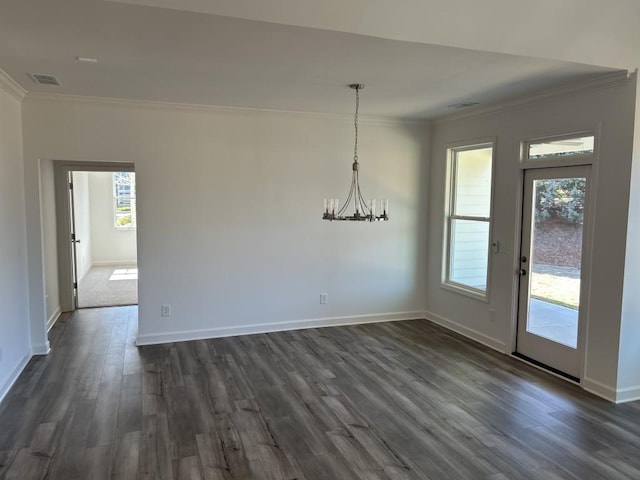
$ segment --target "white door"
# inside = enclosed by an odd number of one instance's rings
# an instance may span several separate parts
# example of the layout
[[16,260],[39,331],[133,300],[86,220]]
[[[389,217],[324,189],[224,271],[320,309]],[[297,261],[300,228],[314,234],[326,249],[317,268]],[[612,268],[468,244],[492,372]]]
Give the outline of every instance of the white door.
[[73,306],[74,310],[78,308],[78,279],[77,256],[77,243],[80,243],[80,239],[77,238],[75,216],[75,206],[73,184],[73,172],[68,172],[68,184],[69,188],[68,190],[70,213],[70,232],[72,271],[72,276]]
[[584,275],[587,243],[583,239],[587,230],[587,215],[590,186],[590,166],[546,168],[525,170],[520,270],[520,287],[516,354],[577,380],[580,376],[581,350],[581,325],[587,281]]

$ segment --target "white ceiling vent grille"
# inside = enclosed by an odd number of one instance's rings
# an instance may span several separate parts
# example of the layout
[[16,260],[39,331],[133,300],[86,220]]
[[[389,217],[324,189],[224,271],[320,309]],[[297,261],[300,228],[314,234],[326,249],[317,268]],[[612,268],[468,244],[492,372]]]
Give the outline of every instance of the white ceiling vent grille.
[[29,76],[35,83],[45,85],[50,85],[59,86],[61,85],[58,79],[54,75],[46,74],[31,74],[30,72]]
[[474,106],[479,105],[479,102],[461,102],[463,103],[452,104],[454,105],[449,105],[448,108],[459,109],[469,108]]

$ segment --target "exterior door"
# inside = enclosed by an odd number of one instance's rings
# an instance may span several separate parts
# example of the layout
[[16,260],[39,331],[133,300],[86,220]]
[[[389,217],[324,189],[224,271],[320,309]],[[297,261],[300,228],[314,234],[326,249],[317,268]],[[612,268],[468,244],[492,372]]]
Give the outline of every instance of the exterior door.
[[520,268],[519,303],[516,354],[525,357],[554,371],[579,380],[582,353],[581,336],[582,307],[587,289],[587,280],[583,274],[585,261],[588,257],[583,239],[587,230],[587,214],[590,186],[590,166],[526,169],[524,179],[524,192]]

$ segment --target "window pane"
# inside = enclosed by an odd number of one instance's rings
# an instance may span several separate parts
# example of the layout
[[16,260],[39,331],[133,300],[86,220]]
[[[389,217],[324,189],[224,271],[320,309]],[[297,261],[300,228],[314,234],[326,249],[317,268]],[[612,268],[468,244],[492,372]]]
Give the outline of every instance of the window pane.
[[450,262],[449,280],[456,283],[486,292],[488,263],[489,231],[489,222],[467,220],[451,219]]
[[131,172],[117,172],[113,174],[114,200],[114,219],[116,228],[132,228],[136,226],[135,190],[135,173]]
[[489,217],[491,204],[492,157],[492,147],[485,147],[476,149],[459,151],[455,152],[454,205],[452,214],[460,216],[468,216]]
[[566,156],[590,154],[594,152],[594,136],[588,136],[584,137],[568,138],[560,140],[552,140],[534,143],[529,144],[528,159],[540,159],[558,156]]

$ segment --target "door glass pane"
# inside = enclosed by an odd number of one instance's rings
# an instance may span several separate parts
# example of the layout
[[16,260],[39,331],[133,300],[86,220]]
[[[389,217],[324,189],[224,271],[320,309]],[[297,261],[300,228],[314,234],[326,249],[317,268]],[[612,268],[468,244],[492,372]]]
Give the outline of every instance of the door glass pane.
[[534,181],[534,212],[532,231],[532,256],[529,270],[530,278],[530,288],[527,331],[573,348],[577,348],[578,319],[580,295],[581,265],[586,178],[576,178],[544,179]]
[[449,280],[468,287],[482,291],[486,291],[487,279],[488,257],[489,221],[483,221],[452,219],[451,232],[451,248]]

